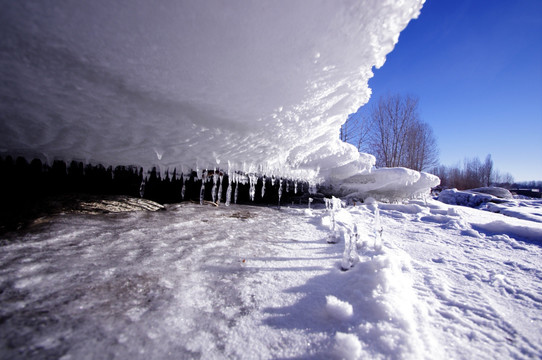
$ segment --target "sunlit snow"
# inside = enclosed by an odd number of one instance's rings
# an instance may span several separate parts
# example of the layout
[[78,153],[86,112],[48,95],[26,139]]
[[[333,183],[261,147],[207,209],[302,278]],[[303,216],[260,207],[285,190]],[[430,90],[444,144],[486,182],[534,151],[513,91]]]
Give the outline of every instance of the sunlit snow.
[[[186,203],[168,206],[166,211],[99,215],[61,214],[42,221],[25,232],[5,235],[0,246],[0,357],[34,359],[50,358],[69,359],[96,358],[135,359],[225,358],[246,359],[306,358],[327,359],[426,359],[479,358],[483,359],[538,358],[542,356],[541,228],[540,223],[509,217],[501,214],[429,200],[387,205],[370,201],[365,205],[340,207],[340,199],[335,210],[323,206],[270,208],[245,206],[215,207]],[[347,234],[353,237],[353,266],[342,272]],[[335,243],[328,243],[334,216],[341,238]]]
[[158,166],[163,170],[176,167],[180,172],[205,168],[271,174],[312,181],[330,176],[345,178],[371,166],[375,159],[338,140],[339,128],[349,114],[368,101],[370,94],[367,84],[373,66],[381,67],[408,22],[418,15],[424,0],[390,1],[371,0],[338,2],[321,0],[301,1],[160,1],[56,1],[3,1],[0,16],[0,82],[0,151],[51,160],[56,158],[114,165]]

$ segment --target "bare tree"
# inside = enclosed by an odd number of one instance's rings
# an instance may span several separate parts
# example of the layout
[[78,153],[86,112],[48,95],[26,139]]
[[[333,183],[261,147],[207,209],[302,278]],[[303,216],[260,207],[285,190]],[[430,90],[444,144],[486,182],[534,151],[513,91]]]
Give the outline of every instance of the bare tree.
[[488,154],[481,168],[481,174],[482,182],[484,186],[491,186],[493,167],[493,161],[491,157],[491,154]]
[[501,171],[495,170],[492,175],[492,182],[501,186],[509,186],[513,184],[514,183],[514,179],[512,175],[509,172],[502,174],[499,172]]
[[392,96],[381,97],[376,105],[371,110],[369,121],[364,122],[368,125],[365,130],[366,136],[365,147],[357,147],[375,155],[377,161],[376,165],[380,167],[405,167],[420,171],[429,169],[438,165],[438,148],[432,130],[428,124],[420,121],[418,113],[418,99],[410,96],[390,95]]
[[405,167],[420,171],[426,171],[438,165],[438,147],[431,126],[419,120],[418,109],[418,99],[410,96],[392,95],[380,98],[377,105],[372,107],[369,114],[362,111],[350,115],[340,131],[340,139],[355,145],[360,152],[367,152],[375,155],[377,167]]
[[464,182],[457,187],[463,189],[468,189],[477,188],[483,186],[482,177],[482,164],[479,158],[478,157],[471,159],[464,159],[464,175],[462,181]]
[[437,166],[439,161],[438,156],[438,148],[431,127],[426,123],[418,121],[413,123],[408,131],[407,138],[406,158],[403,162],[405,167],[420,171],[429,169]]
[[412,128],[418,121],[418,117],[417,110],[418,100],[408,96],[404,98],[398,95],[381,97],[378,102],[377,106],[373,107],[371,112],[372,128],[371,147],[377,159],[377,166],[388,167],[409,166],[406,163],[407,156],[408,138]]
[[368,151],[368,141],[370,134],[370,128],[369,119],[363,114],[359,112],[350,115],[345,123],[341,126],[340,131],[340,139],[345,142],[353,144],[360,152],[364,152]]

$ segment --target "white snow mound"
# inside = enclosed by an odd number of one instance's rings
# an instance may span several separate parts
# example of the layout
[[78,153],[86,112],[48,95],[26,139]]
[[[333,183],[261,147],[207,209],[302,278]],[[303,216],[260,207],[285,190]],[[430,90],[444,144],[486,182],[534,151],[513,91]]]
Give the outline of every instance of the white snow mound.
[[326,310],[329,316],[338,320],[346,320],[353,316],[353,310],[352,305],[347,302],[342,301],[331,295],[326,296]]
[[217,168],[272,174],[308,180],[323,178],[333,171],[344,178],[371,167],[374,157],[360,154],[353,146],[338,140],[339,128],[349,114],[368,101],[371,92],[367,85],[374,66],[381,67],[409,21],[418,16],[424,0],[387,1],[373,0],[336,2],[323,0],[270,2],[222,1],[162,1],[158,4],[144,0],[116,1],[97,0],[84,2],[18,1],[4,2],[0,16],[0,83],[0,133],[1,153],[20,154],[50,160],[57,158],[115,165],[159,166],[162,170],[175,167],[179,170]]
[[336,359],[351,360],[357,359],[361,356],[362,346],[359,340],[356,335],[339,332],[337,332],[335,336],[335,355]]

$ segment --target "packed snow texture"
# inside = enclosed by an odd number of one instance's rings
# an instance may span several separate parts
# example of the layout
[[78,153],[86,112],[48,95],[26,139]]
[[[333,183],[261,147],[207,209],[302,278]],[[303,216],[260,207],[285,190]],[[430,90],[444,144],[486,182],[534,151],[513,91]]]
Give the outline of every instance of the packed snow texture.
[[370,197],[374,199],[389,201],[397,201],[419,197],[423,197],[429,194],[430,189],[440,184],[440,179],[434,175],[405,168],[383,168],[379,169],[374,169],[369,172],[363,172],[339,181],[330,180],[320,189],[332,195],[345,197],[354,201],[362,201]]
[[[477,209],[446,204],[433,200],[386,204],[369,199],[364,205],[344,207],[337,198],[334,207],[274,208],[240,206],[220,207],[189,204],[169,205],[166,211],[93,215],[69,213],[42,220],[27,232],[4,235],[0,242],[0,357],[33,359],[54,358],[177,359],[181,358],[230,359],[310,358],[315,359],[525,359],[542,357],[541,224]],[[352,255],[357,258],[352,268],[340,271],[346,242],[328,243],[332,216],[339,231],[358,235]]]
[[335,176],[347,177],[371,166],[375,159],[338,140],[339,128],[349,114],[368,101],[370,93],[367,83],[373,66],[380,67],[410,20],[417,17],[424,0],[387,1],[375,0],[353,1],[300,0],[276,2],[260,1],[162,1],[158,3],[141,0],[67,2],[31,0],[27,1],[2,1],[0,56],[0,151],[44,158],[49,161],[57,158],[115,165],[159,166],[162,170],[175,167],[179,170],[217,168],[278,175],[309,180],[326,177],[333,168]]

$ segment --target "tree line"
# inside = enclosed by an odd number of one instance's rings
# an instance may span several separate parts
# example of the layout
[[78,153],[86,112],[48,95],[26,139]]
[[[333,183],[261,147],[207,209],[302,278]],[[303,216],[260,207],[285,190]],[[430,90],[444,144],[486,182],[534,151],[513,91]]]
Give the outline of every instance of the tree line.
[[483,162],[477,157],[469,159],[465,159],[462,168],[460,165],[450,166],[441,165],[434,168],[430,172],[438,176],[441,180],[441,187],[446,188],[470,189],[495,185],[510,188],[514,182],[512,175],[508,173],[501,174],[494,166],[493,161],[489,153]]

